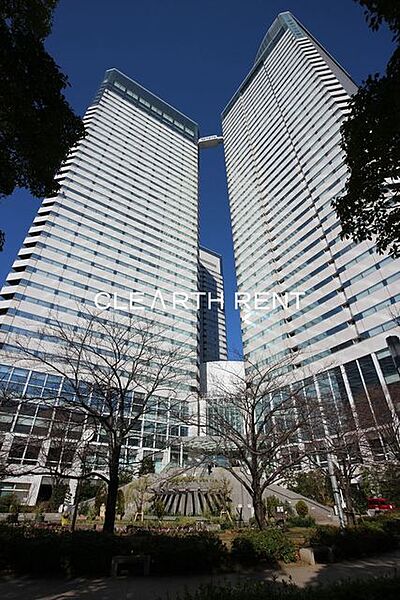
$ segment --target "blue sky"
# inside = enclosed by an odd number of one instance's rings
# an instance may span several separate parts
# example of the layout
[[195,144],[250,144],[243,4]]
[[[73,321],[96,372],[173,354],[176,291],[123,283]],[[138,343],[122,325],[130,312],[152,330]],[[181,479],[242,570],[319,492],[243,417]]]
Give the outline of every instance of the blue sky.
[[[71,82],[66,95],[74,109],[81,115],[90,103],[107,67],[116,67],[155,93],[199,123],[201,135],[220,134],[220,113],[252,65],[259,44],[276,14],[289,9],[333,55],[359,84],[369,73],[382,71],[392,50],[391,36],[385,28],[374,34],[366,25],[362,9],[352,0],[195,0],[60,0],[55,16],[53,32],[47,43],[47,47]],[[200,176],[200,242],[223,255],[227,297],[233,297],[235,282],[223,151],[221,147],[202,152]],[[0,285],[7,274],[40,202],[21,189],[11,197],[0,201],[0,227],[6,231],[6,246],[0,257]],[[241,349],[238,315],[229,301],[227,307],[228,342],[231,358]]]

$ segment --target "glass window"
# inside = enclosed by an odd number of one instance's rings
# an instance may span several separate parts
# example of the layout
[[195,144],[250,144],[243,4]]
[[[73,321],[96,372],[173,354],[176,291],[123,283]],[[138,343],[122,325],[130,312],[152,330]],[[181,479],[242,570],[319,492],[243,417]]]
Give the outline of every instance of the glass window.
[[43,386],[45,381],[46,375],[43,373],[32,371],[29,380],[29,384],[32,385]]
[[4,382],[7,381],[11,373],[12,368],[4,365],[0,365],[0,382]]
[[381,385],[371,356],[369,355],[359,359],[359,362],[364,379],[377,421],[380,424],[389,423],[392,417],[385,398],[383,390]]
[[356,361],[351,361],[345,365],[345,370],[349,383],[353,397],[360,423],[361,426],[366,428],[374,426],[374,421],[364,387]]
[[36,404],[30,403],[23,403],[20,407],[20,415],[32,416],[36,414],[37,407]]

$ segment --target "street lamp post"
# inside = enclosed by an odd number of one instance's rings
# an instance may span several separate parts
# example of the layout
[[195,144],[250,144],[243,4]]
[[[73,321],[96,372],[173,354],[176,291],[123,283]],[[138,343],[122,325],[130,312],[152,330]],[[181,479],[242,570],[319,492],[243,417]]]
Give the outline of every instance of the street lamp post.
[[344,528],[346,524],[344,513],[343,511],[342,500],[336,477],[334,470],[334,466],[331,454],[328,451],[327,455],[328,471],[330,479],[334,500],[336,509],[339,520],[339,524],[341,528]]

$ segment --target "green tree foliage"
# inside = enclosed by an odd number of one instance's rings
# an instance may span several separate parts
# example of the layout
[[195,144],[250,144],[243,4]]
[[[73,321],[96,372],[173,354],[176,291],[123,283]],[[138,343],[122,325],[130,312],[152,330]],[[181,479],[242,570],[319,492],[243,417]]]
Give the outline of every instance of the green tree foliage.
[[389,464],[384,470],[380,479],[380,487],[381,495],[387,498],[391,501],[395,503],[396,507],[400,507],[400,469],[398,464]]
[[53,486],[48,508],[49,512],[57,512],[58,508],[64,501],[69,487],[67,483],[61,481],[57,481]]
[[365,9],[365,15],[368,23],[372,30],[377,31],[384,20],[394,35],[394,40],[398,42],[400,41],[400,12],[399,3],[395,0],[354,0]]
[[141,462],[138,473],[139,478],[140,477],[144,475],[151,474],[155,472],[155,467],[153,459],[149,456],[148,457],[144,457]]
[[96,493],[94,505],[95,507],[96,516],[99,516],[100,512],[101,506],[106,504],[107,496],[107,490],[105,485],[101,484],[98,488]]
[[276,495],[267,496],[265,501],[266,513],[268,519],[275,518],[280,514],[276,511],[278,507],[283,507],[284,511],[289,515],[293,513],[293,510],[290,504],[286,501],[279,499]]
[[121,519],[125,513],[125,498],[124,493],[122,489],[119,489],[117,495],[117,501],[116,510],[117,514],[121,516]]
[[4,494],[4,495],[0,496],[0,513],[7,512],[17,512],[20,506],[20,502],[18,497],[15,493]]
[[133,478],[133,474],[131,470],[125,469],[120,469],[119,474],[119,483],[121,486],[132,482]]
[[[54,180],[54,176],[71,147],[85,134],[81,119],[73,113],[63,94],[69,81],[45,49],[44,41],[51,31],[53,13],[58,0],[1,0],[0,7],[0,197],[12,194],[16,187],[25,187],[36,197],[50,196],[57,191],[58,185]],[[0,246],[3,240],[1,235]]]
[[386,464],[374,467],[364,470],[362,480],[362,488],[366,496],[373,496],[384,497],[395,504],[397,508],[400,507],[400,467],[398,463],[386,463]]
[[325,475],[316,470],[311,470],[313,471],[301,472],[296,473],[292,479],[288,483],[288,487],[293,491],[310,499],[325,505],[329,505],[333,504],[333,498],[330,483]]
[[389,0],[355,0],[364,7],[368,25],[376,31],[384,21],[392,32],[396,47],[387,65],[385,75],[370,75],[351,100],[351,112],[348,119],[342,124],[342,143],[350,173],[344,195],[334,200],[333,205],[341,221],[343,238],[351,237],[357,242],[375,238],[378,251],[385,251],[394,256],[400,256],[400,207],[399,196],[400,184],[397,180],[400,176],[400,2]]
[[[96,516],[100,515],[102,505],[106,506],[107,500],[107,485],[101,484],[97,489],[94,504],[95,512]],[[123,490],[118,489],[117,495],[116,506],[116,514],[123,516],[125,513],[125,496]]]
[[99,486],[99,482],[95,480],[83,480],[81,484],[79,495],[79,502],[83,502],[87,500],[91,499],[95,497]]
[[296,512],[300,517],[306,517],[308,514],[309,510],[307,505],[303,500],[299,500],[296,504],[295,506]]
[[165,515],[166,511],[166,507],[165,504],[161,498],[157,497],[158,498],[155,498],[152,504],[151,509],[152,513],[160,520],[162,520]]

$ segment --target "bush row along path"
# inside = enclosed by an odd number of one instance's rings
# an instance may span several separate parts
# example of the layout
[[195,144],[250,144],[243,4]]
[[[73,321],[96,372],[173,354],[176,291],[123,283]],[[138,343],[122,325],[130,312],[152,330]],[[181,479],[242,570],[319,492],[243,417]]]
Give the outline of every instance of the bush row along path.
[[313,567],[299,564],[284,565],[281,571],[268,570],[252,574],[209,575],[180,577],[149,577],[81,579],[67,580],[34,580],[26,578],[3,580],[0,584],[0,597],[4,600],[136,600],[156,600],[166,598],[169,593],[169,600],[173,600],[176,593],[181,592],[186,588],[193,591],[200,585],[208,582],[221,583],[225,581],[233,583],[244,579],[259,580],[269,580],[273,579],[291,581],[301,587],[312,584],[324,584],[339,580],[356,579],[386,575],[391,576],[400,570],[400,551],[358,561],[351,561],[326,565],[319,564]]

